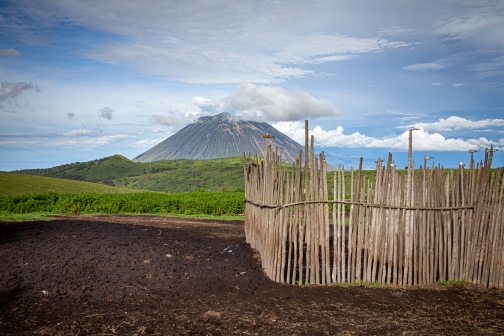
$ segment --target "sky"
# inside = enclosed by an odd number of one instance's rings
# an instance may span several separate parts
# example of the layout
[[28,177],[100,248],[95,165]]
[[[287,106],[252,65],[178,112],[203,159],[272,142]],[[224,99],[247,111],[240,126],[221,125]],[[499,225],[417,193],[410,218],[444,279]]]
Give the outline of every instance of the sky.
[[483,160],[486,148],[495,147],[493,166],[504,166],[504,1],[424,0],[285,1],[255,0],[240,1],[218,0],[157,1],[103,0],[2,0],[0,4],[0,171],[33,168],[46,168],[73,162],[82,162],[120,154],[132,159],[200,117],[226,111],[243,119],[264,121],[304,145],[304,119],[309,120],[310,131],[315,137],[316,151],[324,151],[330,164],[357,167],[361,156],[366,169],[373,168],[378,158],[387,158],[389,151],[398,167],[407,166],[408,128],[413,126],[413,158],[417,168],[430,155],[429,164],[458,167],[460,162],[469,165],[469,150],[479,150],[473,154],[476,162]]

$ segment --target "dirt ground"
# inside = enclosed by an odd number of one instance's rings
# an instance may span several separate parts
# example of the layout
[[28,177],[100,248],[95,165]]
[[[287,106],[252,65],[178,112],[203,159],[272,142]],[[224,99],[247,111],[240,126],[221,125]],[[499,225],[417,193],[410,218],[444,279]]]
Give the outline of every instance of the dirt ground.
[[427,288],[376,288],[360,286],[297,286],[276,284],[265,277],[258,256],[245,242],[243,222],[215,221],[143,216],[102,216],[82,217],[65,216],[48,222],[0,223],[0,335],[305,335],[493,335],[504,334],[504,291],[469,285],[447,287],[438,285]]

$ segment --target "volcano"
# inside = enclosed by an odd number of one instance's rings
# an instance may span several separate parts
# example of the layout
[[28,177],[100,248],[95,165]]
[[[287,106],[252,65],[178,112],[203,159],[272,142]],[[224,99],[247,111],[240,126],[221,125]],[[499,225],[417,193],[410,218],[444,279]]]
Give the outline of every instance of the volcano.
[[282,161],[291,163],[295,161],[303,147],[299,144],[267,123],[240,119],[226,112],[212,116],[207,116],[199,118],[162,142],[136,157],[132,160],[140,162],[151,162],[161,160],[186,159],[209,159],[241,156],[245,153],[257,154],[263,158],[266,153],[266,141],[262,136],[267,134],[273,137],[268,140],[274,150],[277,146],[281,155]]

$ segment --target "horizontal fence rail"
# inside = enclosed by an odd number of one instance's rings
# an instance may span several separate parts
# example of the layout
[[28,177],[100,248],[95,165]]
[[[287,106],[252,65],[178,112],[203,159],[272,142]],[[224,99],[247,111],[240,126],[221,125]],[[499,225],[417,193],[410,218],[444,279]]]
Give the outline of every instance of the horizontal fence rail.
[[332,200],[324,201],[305,201],[287,204],[281,205],[277,205],[259,204],[254,202],[250,200],[245,199],[245,202],[256,206],[270,208],[279,210],[287,207],[305,204],[341,204],[358,205],[375,207],[387,209],[392,209],[415,210],[436,210],[445,211],[452,210],[471,209],[476,210],[476,205],[469,206],[449,207],[440,207],[436,208],[430,207],[408,207],[394,206],[379,204],[371,204],[363,203],[348,201],[330,201]]
[[[306,122],[304,154],[301,150],[298,159],[287,169],[281,162],[281,154],[267,145],[266,158],[244,157],[245,193],[245,230],[247,241],[259,251],[265,272],[274,281],[293,284],[326,284],[342,282],[372,282],[402,286],[427,284],[439,281],[467,281],[490,287],[504,288],[504,189],[502,169],[490,170],[490,165],[454,170],[445,173],[441,166],[416,170],[412,166],[402,175],[395,170],[390,153],[385,167],[377,160],[376,179],[373,183],[362,173],[362,158],[359,169],[350,171],[350,190],[346,190],[345,171],[343,166],[335,170],[331,201],[329,196],[325,158],[323,152],[317,158],[314,154],[314,136],[308,148],[308,130]],[[491,157],[484,160],[491,163]]]

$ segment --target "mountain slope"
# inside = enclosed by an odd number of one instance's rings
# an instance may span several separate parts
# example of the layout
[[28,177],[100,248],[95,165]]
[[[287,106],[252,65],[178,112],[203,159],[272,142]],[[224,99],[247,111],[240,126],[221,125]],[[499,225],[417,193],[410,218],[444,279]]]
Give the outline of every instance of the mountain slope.
[[30,169],[14,171],[8,174],[14,173],[27,175],[44,176],[106,184],[112,186],[164,192],[172,192],[193,191],[204,189],[209,191],[228,190],[234,190],[238,188],[243,188],[244,183],[243,168],[243,157],[213,159],[209,160],[189,160],[185,159],[171,160],[163,160],[145,163],[132,161],[120,155],[116,155],[97,160],[68,164],[45,169]]
[[266,140],[261,136],[268,134],[275,136],[270,141],[273,147],[277,146],[282,156],[282,160],[286,162],[294,162],[302,146],[267,123],[241,120],[225,112],[214,116],[206,117],[201,117],[195,122],[188,125],[178,132],[132,160],[142,162],[151,162],[161,160],[182,159],[209,159],[242,156],[245,151],[248,155],[249,151],[253,156],[256,151],[261,158],[265,156]]
[[91,182],[97,182],[111,185],[115,185],[111,180],[123,177],[144,174],[156,168],[159,165],[153,165],[147,166],[133,162],[125,157],[120,155],[113,156],[86,162],[79,162],[57,166],[56,167],[40,169],[29,169],[13,171],[12,173],[41,176],[46,176],[67,179]]

